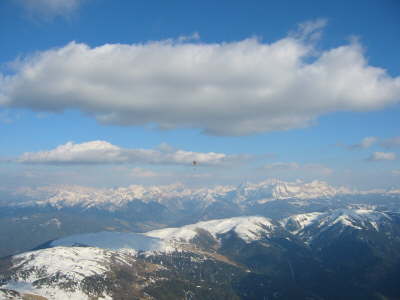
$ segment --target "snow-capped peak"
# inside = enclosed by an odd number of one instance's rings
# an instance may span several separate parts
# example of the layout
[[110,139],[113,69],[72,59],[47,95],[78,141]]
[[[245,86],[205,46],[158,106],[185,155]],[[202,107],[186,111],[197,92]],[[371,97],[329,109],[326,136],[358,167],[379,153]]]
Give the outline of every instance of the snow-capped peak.
[[306,227],[314,223],[319,218],[323,215],[323,213],[317,212],[311,212],[313,213],[300,214],[294,215],[289,217],[282,220],[281,221],[282,226],[286,228],[293,233],[297,233]]
[[347,194],[352,192],[344,187],[336,188],[323,181],[313,181],[309,183],[305,183],[297,181],[293,183],[285,182],[280,182],[275,185],[273,189],[273,197],[276,199],[294,198],[303,199],[308,199],[319,198],[332,197],[338,194]]
[[290,231],[295,234],[302,234],[310,228],[324,230],[335,225],[341,225],[347,227],[351,227],[358,230],[373,228],[374,230],[378,231],[381,224],[386,220],[390,220],[390,216],[382,212],[366,209],[339,209],[322,213],[316,212],[291,216],[282,220],[281,224]]
[[386,214],[378,211],[363,209],[338,209],[330,215],[328,219],[321,224],[321,226],[326,224],[330,225],[331,224],[333,225],[339,223],[344,225],[353,227],[359,229],[365,228],[368,224],[373,226],[376,230],[380,230],[379,229],[378,225],[381,220],[390,219],[390,217]]

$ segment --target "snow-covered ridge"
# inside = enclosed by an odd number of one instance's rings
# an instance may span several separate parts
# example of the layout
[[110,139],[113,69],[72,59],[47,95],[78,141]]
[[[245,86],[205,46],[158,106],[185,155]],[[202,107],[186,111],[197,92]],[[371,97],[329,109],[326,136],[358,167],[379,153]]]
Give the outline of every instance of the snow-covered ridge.
[[132,185],[127,187],[111,188],[98,188],[79,186],[49,186],[34,188],[25,188],[12,192],[18,196],[26,198],[22,205],[49,205],[60,209],[66,207],[96,208],[110,210],[118,210],[133,201],[150,202],[157,202],[168,207],[183,208],[186,202],[190,202],[200,207],[205,207],[217,201],[229,201],[243,206],[264,203],[270,201],[284,199],[298,199],[303,200],[319,198],[330,198],[341,195],[362,194],[384,194],[390,196],[400,195],[400,190],[391,190],[387,191],[381,190],[362,191],[354,190],[343,187],[334,187],[322,181],[302,182],[303,181],[288,182],[272,179],[256,183],[248,183],[237,186],[216,186],[208,188],[190,188],[180,184],[153,186]]
[[324,230],[335,225],[341,225],[345,227],[351,227],[358,230],[367,229],[380,230],[381,225],[387,221],[390,222],[391,217],[385,213],[367,209],[338,209],[333,211],[323,212],[316,212],[294,215],[275,223],[266,217],[256,216],[237,217],[204,221],[175,228],[167,228],[141,233],[119,232],[103,232],[74,235],[56,240],[50,243],[50,247],[65,246],[63,247],[84,246],[97,247],[110,250],[114,250],[129,249],[130,251],[155,252],[168,252],[177,250],[181,250],[180,245],[190,243],[199,233],[199,229],[203,230],[212,235],[215,239],[219,240],[221,235],[231,232],[235,232],[237,236],[247,243],[265,238],[269,238],[279,229],[284,228],[293,234],[301,235],[310,230],[315,230],[319,231]]
[[50,247],[57,247],[61,246],[65,247],[84,246],[97,247],[110,250],[115,250],[128,249],[135,252],[139,251],[150,252],[168,252],[176,250],[180,250],[180,243],[188,243],[198,235],[198,229],[204,230],[211,234],[214,238],[218,239],[220,235],[232,231],[236,233],[238,237],[248,243],[262,238],[268,236],[277,228],[269,219],[263,217],[253,216],[251,217],[239,217],[222,219],[200,222],[176,228],[166,228],[145,233],[115,232],[101,232],[75,235],[55,240],[50,243]]
[[294,215],[284,219],[280,222],[283,226],[294,234],[302,234],[310,228],[324,230],[335,225],[341,225],[351,227],[358,230],[373,228],[374,230],[379,231],[380,227],[385,221],[389,221],[391,218],[385,213],[373,210],[365,209],[338,209],[336,210],[322,213],[318,212]]
[[257,240],[265,236],[269,236],[277,227],[268,219],[263,217],[253,216],[251,217],[239,217],[215,220],[205,221],[177,228],[168,228],[151,231],[146,233],[147,236],[156,237],[168,241],[177,241],[188,242],[194,238],[198,234],[197,229],[202,229],[208,231],[213,237],[218,238],[219,235],[226,233],[233,230],[240,238],[247,242]]

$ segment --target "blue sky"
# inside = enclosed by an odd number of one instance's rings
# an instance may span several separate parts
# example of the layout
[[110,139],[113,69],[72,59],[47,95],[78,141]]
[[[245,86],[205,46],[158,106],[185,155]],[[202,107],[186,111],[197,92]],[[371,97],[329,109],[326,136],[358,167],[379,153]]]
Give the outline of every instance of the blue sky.
[[[399,187],[400,171],[400,58],[400,5],[398,1],[251,1],[132,1],[88,0],[8,0],[0,2],[0,180],[3,187],[56,184],[75,184],[105,186],[183,182],[198,185],[252,181],[275,177],[286,180],[323,180],[334,184],[366,188]],[[192,160],[198,161],[198,166],[193,169]]]

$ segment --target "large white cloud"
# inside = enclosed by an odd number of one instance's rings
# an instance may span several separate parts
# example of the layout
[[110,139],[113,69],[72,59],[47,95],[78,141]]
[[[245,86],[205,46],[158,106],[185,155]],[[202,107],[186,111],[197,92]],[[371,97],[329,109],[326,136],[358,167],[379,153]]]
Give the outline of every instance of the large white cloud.
[[32,164],[103,164],[114,163],[162,164],[192,165],[193,160],[197,162],[199,166],[206,165],[218,165],[244,159],[247,156],[237,155],[229,155],[222,153],[217,153],[211,152],[205,153],[180,150],[175,150],[164,145],[158,149],[129,149],[116,146],[105,141],[92,141],[79,144],[71,142],[59,146],[51,150],[36,152],[26,152],[16,160],[21,163]]
[[400,98],[400,77],[392,77],[383,69],[369,65],[359,44],[353,43],[319,52],[313,46],[312,40],[319,26],[310,23],[302,29],[302,34],[289,36],[269,44],[253,38],[235,42],[226,42],[210,44],[180,40],[168,40],[129,45],[123,44],[109,44],[92,48],[85,44],[72,42],[63,47],[42,52],[14,63],[16,67],[14,75],[0,75],[0,105],[24,108],[40,111],[60,112],[66,109],[77,109],[95,118],[103,124],[132,125],[154,125],[164,129],[181,128],[197,128],[208,134],[219,135],[245,135],[254,133],[298,128],[310,125],[320,115],[338,111],[363,111],[379,109],[398,102]]

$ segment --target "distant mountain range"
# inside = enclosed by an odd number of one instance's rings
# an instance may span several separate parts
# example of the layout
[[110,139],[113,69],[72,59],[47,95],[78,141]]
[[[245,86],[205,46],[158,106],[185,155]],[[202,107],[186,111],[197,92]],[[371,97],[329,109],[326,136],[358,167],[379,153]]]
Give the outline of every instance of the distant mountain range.
[[278,180],[269,180],[258,183],[247,183],[236,186],[217,186],[210,188],[189,188],[180,184],[148,187],[136,185],[120,188],[105,189],[77,186],[55,186],[21,189],[13,191],[1,191],[0,196],[0,257],[20,253],[31,249],[47,241],[70,235],[103,231],[119,231],[142,232],[169,227],[178,227],[207,220],[257,215],[277,221],[296,214],[313,213],[323,213],[338,209],[364,209],[395,212],[399,211],[400,190],[375,190],[363,191],[331,186],[324,182],[316,181],[307,183],[299,181],[293,182],[286,182]]
[[327,199],[340,196],[356,195],[372,195],[376,194],[396,197],[400,196],[400,190],[396,189],[384,190],[373,190],[363,191],[341,187],[334,187],[322,181],[314,181],[307,183],[301,181],[289,182],[273,179],[257,183],[247,183],[236,186],[217,186],[210,188],[188,188],[180,184],[157,186],[149,186],[133,185],[126,187],[107,189],[94,188],[78,186],[54,186],[35,188],[26,188],[11,192],[13,196],[21,198],[18,205],[23,206],[48,206],[60,209],[70,207],[78,207],[84,209],[97,209],[113,211],[123,209],[132,202],[148,203],[153,202],[172,208],[184,209],[186,204],[195,202],[196,206],[204,208],[214,203],[227,201],[240,206],[245,206],[261,204],[271,201],[287,199],[293,199],[304,200],[320,198]]
[[275,219],[259,216],[242,216],[202,221],[177,227],[171,227],[139,233],[111,231],[78,234],[56,239],[38,246],[35,250],[4,258],[0,262],[0,299],[203,299],[400,299],[398,280],[400,273],[400,213],[367,208],[349,207],[303,213]]

